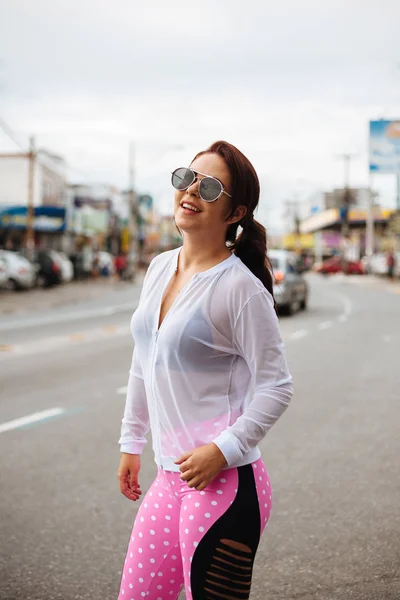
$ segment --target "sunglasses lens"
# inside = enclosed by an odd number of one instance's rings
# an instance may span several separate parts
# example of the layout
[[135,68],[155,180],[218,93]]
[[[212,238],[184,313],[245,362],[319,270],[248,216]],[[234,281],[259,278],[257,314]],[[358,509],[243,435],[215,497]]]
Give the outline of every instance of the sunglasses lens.
[[218,180],[209,177],[205,177],[200,181],[199,192],[200,196],[204,201],[208,202],[212,202],[216,200],[220,195],[222,190],[221,185]]
[[194,176],[193,172],[189,169],[185,168],[178,168],[173,172],[171,181],[174,188],[178,190],[185,190],[191,185],[194,180]]

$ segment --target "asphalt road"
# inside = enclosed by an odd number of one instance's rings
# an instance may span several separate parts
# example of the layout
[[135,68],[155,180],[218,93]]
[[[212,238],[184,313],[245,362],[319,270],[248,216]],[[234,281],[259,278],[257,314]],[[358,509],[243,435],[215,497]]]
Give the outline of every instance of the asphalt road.
[[[387,290],[339,279],[325,280],[312,277],[309,311],[280,320],[296,391],[290,408],[261,445],[273,484],[273,516],[259,546],[251,598],[262,600],[400,600],[400,437],[399,433],[400,367],[400,296]],[[120,294],[73,306],[0,319],[0,342],[5,350],[0,356],[0,457],[0,599],[6,600],[112,600],[117,598],[122,563],[137,506],[119,494],[116,473],[119,455],[117,443],[132,345],[129,333],[130,313],[138,298],[139,287],[126,287]],[[155,472],[150,444],[142,459],[141,484],[146,491]],[[33,422],[13,422],[28,415]]]

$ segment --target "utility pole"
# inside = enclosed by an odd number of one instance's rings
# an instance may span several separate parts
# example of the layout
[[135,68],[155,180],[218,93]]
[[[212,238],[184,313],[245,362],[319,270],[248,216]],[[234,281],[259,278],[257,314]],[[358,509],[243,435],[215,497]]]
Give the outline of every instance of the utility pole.
[[132,215],[134,224],[134,231],[132,243],[132,248],[134,252],[136,264],[135,265],[135,272],[137,269],[138,265],[141,261],[139,241],[139,214],[138,197],[135,190],[135,154],[134,143],[132,140],[129,145],[129,163],[128,167],[129,171],[129,188],[130,210],[130,214]]
[[357,158],[355,154],[348,153],[344,153],[337,156],[344,162],[344,173],[343,192],[339,209],[341,228],[341,252],[343,271],[345,268],[346,258],[345,254],[346,246],[346,239],[349,235],[349,214],[350,206],[353,201],[350,185],[350,174],[351,162],[353,158]]
[[[374,253],[374,208],[373,203],[372,174],[373,173],[369,172],[368,197],[368,206],[366,226],[365,252],[368,259],[370,259]],[[368,263],[369,266],[369,260]]]
[[287,200],[284,202],[285,206],[284,214],[286,218],[289,217],[288,221],[289,223],[289,233],[293,234],[294,240],[294,249],[297,253],[301,249],[300,230],[299,200],[295,199],[293,200]]
[[27,210],[26,233],[25,245],[29,256],[32,258],[35,243],[34,240],[34,177],[36,156],[35,141],[32,136],[30,139],[30,144],[28,156],[29,164],[28,187]]

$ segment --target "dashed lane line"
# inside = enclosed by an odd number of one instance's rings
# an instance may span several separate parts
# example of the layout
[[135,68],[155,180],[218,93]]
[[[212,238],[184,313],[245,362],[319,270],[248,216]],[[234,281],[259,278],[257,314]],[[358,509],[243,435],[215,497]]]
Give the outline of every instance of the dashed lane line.
[[136,302],[131,302],[118,305],[87,310],[73,311],[63,314],[46,315],[21,319],[8,320],[0,323],[0,331],[14,331],[18,329],[25,329],[29,327],[35,327],[45,325],[75,321],[76,320],[85,320],[91,318],[106,316],[111,316],[118,313],[125,312],[133,312],[137,306]]
[[31,414],[11,421],[5,422],[0,424],[0,433],[4,433],[12,430],[21,428],[26,426],[53,418],[61,415],[67,411],[59,407],[53,408]]
[[23,344],[9,345],[4,351],[0,353],[0,361],[20,356],[28,356],[60,349],[69,345],[78,345],[89,342],[93,342],[116,336],[131,336],[128,324],[121,326],[107,326],[83,332],[77,332],[70,334],[37,340]]
[[331,328],[333,324],[332,321],[327,321],[323,322],[318,325],[318,329],[322,331]]
[[309,332],[306,330],[299,330],[297,331],[296,331],[291,334],[290,335],[288,339],[291,340],[296,340],[301,339],[307,336]]

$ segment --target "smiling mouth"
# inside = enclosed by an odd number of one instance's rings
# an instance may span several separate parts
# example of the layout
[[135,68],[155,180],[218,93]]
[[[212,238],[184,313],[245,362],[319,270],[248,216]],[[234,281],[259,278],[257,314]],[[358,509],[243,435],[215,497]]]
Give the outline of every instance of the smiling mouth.
[[198,208],[191,204],[186,202],[182,202],[181,204],[181,208],[188,210],[195,213],[199,213],[202,212]]

